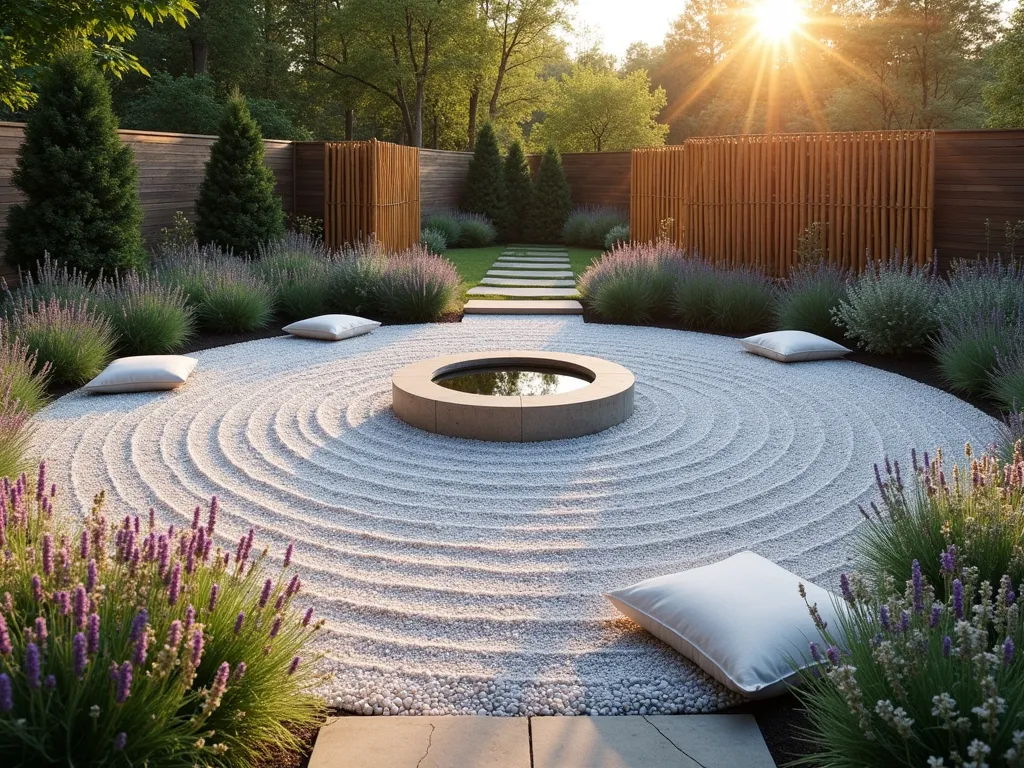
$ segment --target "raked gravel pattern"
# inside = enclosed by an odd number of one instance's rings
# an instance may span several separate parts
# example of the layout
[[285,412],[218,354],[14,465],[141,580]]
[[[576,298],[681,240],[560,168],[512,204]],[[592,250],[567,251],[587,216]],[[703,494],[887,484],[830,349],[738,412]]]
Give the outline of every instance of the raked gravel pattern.
[[[577,317],[467,317],[459,324],[389,326],[338,344],[282,337],[204,351],[190,383],[175,393],[102,396],[69,393],[41,412],[34,447],[50,461],[54,478],[84,510],[97,490],[106,488],[111,510],[156,508],[166,521],[183,524],[193,506],[216,494],[221,500],[220,544],[229,546],[252,525],[277,558],[293,538],[307,596],[328,623],[319,641],[331,677],[320,692],[333,704],[360,714],[707,713],[737,699],[675,653],[614,612],[601,595],[605,589],[711,562],[748,547],[809,579],[832,584],[846,562],[851,533],[861,519],[855,505],[873,497],[873,462],[920,448],[990,442],[996,422],[948,393],[845,360],[785,366],[742,352],[734,339],[659,329],[587,324]],[[629,421],[595,436],[537,444],[482,443],[429,434],[404,425],[391,414],[390,374],[400,366],[434,355],[512,347],[598,355],[626,366],[636,375],[636,408]]]

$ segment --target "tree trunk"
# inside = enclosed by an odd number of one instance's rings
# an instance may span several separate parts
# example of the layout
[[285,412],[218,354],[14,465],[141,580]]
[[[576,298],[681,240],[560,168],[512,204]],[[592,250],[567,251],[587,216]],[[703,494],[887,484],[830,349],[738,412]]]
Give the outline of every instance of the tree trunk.
[[354,109],[348,108],[345,112],[345,140],[349,141],[353,140],[355,118]]
[[438,117],[436,107],[433,112],[432,129],[432,148],[436,150],[438,147],[438,136],[439,132],[438,123]]
[[417,83],[414,107],[415,112],[414,121],[412,146],[422,147],[423,127],[423,112],[425,83],[421,81]]
[[202,37],[194,37],[190,39],[190,43],[192,58],[192,64],[193,76],[207,73],[209,49],[208,42]]
[[476,126],[480,92],[479,85],[475,85],[470,94],[468,129],[468,147],[471,152],[475,148]]

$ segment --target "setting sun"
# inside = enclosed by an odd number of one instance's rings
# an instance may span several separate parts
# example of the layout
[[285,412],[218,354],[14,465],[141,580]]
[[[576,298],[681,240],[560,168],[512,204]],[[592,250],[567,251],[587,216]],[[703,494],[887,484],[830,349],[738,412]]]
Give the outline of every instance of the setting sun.
[[763,38],[774,41],[783,41],[799,29],[804,20],[803,8],[796,0],[759,0],[753,6],[752,11],[755,21],[755,27],[757,31]]

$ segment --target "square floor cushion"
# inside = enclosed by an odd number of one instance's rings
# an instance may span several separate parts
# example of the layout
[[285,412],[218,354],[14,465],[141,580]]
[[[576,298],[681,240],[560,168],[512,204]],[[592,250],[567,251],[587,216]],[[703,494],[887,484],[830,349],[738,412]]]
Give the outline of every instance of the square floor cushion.
[[110,363],[104,370],[84,387],[87,392],[108,394],[172,390],[184,384],[197,365],[198,359],[177,355],[150,355],[119,358]]
[[679,573],[653,578],[604,595],[617,609],[683,655],[728,688],[750,698],[767,698],[785,693],[798,676],[790,662],[791,658],[802,668],[810,665],[809,641],[822,645],[818,632],[797,587],[803,582],[809,603],[815,604],[831,632],[839,631],[832,594],[752,552],[744,551],[718,562]]
[[784,363],[841,358],[852,350],[830,340],[807,332],[794,330],[785,330],[756,335],[740,340],[740,344],[749,352]]
[[355,337],[368,333],[380,326],[378,322],[355,316],[339,314],[329,314],[315,317],[292,323],[282,329],[287,333],[298,337],[335,341]]

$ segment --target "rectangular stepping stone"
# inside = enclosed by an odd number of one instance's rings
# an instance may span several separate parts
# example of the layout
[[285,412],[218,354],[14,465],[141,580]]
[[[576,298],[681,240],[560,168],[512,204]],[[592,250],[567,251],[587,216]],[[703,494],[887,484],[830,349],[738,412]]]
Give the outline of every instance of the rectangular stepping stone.
[[548,279],[571,278],[575,276],[571,271],[553,271],[511,270],[493,268],[487,272],[487,277],[539,278]]
[[497,314],[520,315],[583,315],[583,308],[579,301],[571,300],[497,300],[473,299],[466,302],[464,309],[464,314],[481,314],[488,315]]
[[492,266],[492,268],[511,269],[561,269],[565,270],[570,269],[570,263],[534,263],[505,261],[497,260]]
[[479,295],[506,296],[524,298],[570,298],[578,295],[578,291],[574,288],[523,288],[507,287],[503,288],[479,286],[468,290],[466,295]]
[[503,261],[529,263],[551,263],[568,264],[571,262],[567,259],[562,259],[554,257],[536,257],[514,256],[510,256],[508,257],[499,257],[497,261]]
[[527,718],[471,717],[353,717],[337,717],[319,731],[307,768],[362,768],[370,766],[393,768],[530,768],[530,744]]
[[752,715],[662,715],[658,716],[588,717],[533,717],[531,721],[534,768],[652,768],[666,766],[690,768],[775,768],[774,764]]
[[482,285],[510,286],[537,287],[572,287],[576,285],[575,280],[570,280],[519,279],[513,278],[491,277],[486,277],[480,281]]

